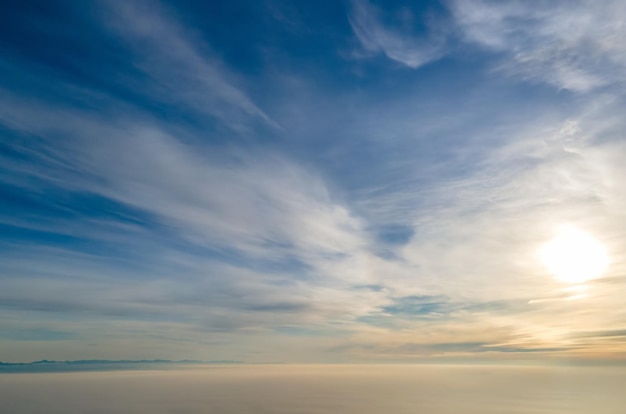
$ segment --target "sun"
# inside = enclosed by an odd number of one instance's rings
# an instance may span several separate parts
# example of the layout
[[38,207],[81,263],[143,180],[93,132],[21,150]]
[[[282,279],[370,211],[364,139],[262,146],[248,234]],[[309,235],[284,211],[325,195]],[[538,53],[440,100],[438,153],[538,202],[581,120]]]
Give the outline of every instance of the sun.
[[540,251],[540,259],[550,272],[560,281],[573,284],[582,283],[601,276],[607,269],[609,264],[609,257],[605,247],[588,233],[574,227],[565,227],[550,241],[545,244]]

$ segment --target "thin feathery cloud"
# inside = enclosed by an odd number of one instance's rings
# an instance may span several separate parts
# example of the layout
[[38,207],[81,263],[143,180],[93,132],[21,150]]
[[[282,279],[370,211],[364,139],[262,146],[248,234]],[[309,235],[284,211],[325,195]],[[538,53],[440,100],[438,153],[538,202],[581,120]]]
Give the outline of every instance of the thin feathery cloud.
[[545,82],[558,88],[581,92],[588,92],[601,87],[616,84],[623,84],[626,60],[626,27],[623,23],[626,13],[626,4],[621,1],[594,2],[586,0],[542,2],[528,8],[528,3],[520,1],[504,2],[486,0],[454,1],[449,2],[451,11],[465,41],[507,55],[499,67],[503,71],[531,81]]
[[361,45],[366,52],[373,55],[381,53],[392,60],[414,69],[421,67],[444,56],[446,52],[444,37],[435,33],[428,27],[429,32],[421,36],[413,34],[412,30],[403,31],[386,25],[382,22],[379,16],[380,11],[366,0],[353,0],[352,5],[352,12],[349,18],[350,24]]
[[[154,125],[134,123],[132,119],[111,121],[82,112],[29,104],[17,100],[4,108],[0,117],[14,120],[22,130],[34,134],[62,133],[65,138],[52,148],[43,145],[36,150],[28,149],[39,160],[36,167],[24,163],[12,165],[15,171],[45,180],[70,190],[90,191],[157,216],[196,243],[214,245],[256,254],[274,256],[276,251],[296,252],[304,258],[354,251],[362,246],[358,220],[344,207],[334,201],[326,186],[319,176],[275,154],[247,154],[243,151],[220,150],[222,160],[212,156],[210,150],[199,152]],[[134,162],[137,154],[143,154],[141,163]]]
[[151,82],[146,87],[146,92],[155,98],[177,105],[186,105],[201,114],[205,113],[218,119],[237,131],[248,131],[250,118],[259,120],[275,129],[280,129],[279,125],[254,103],[250,97],[239,87],[235,85],[236,75],[225,66],[210,49],[210,45],[201,43],[185,32],[184,28],[168,16],[159,2],[139,0],[127,2],[103,2],[111,16],[106,15],[105,24],[118,35],[134,53],[137,67],[143,71]]

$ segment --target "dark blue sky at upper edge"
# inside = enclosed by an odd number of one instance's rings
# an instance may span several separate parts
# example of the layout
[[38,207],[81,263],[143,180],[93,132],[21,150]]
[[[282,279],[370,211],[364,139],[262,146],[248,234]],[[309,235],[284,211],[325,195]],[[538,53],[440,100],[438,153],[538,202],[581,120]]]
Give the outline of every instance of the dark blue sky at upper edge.
[[[594,323],[570,329],[557,339],[523,329],[526,323],[547,324],[548,316],[573,312],[552,302],[537,311],[523,306],[553,284],[539,267],[519,268],[515,260],[547,237],[556,218],[597,231],[617,247],[623,235],[611,231],[621,219],[616,187],[601,188],[595,166],[608,178],[618,173],[613,160],[597,154],[622,154],[621,123],[615,119],[622,102],[619,47],[610,40],[623,34],[604,15],[623,11],[615,1],[599,8],[583,1],[568,10],[561,1],[531,9],[519,2],[355,1],[112,1],[3,1],[0,16],[0,314],[0,360],[135,358],[338,361],[429,357],[447,349],[472,355],[493,348],[507,353],[581,349],[571,335],[586,339]],[[571,42],[559,16],[578,25],[583,34]],[[611,319],[601,330],[622,330],[620,318]],[[588,223],[585,213],[598,203],[605,207]],[[605,27],[575,19],[586,13]],[[602,44],[593,58],[588,45]]]

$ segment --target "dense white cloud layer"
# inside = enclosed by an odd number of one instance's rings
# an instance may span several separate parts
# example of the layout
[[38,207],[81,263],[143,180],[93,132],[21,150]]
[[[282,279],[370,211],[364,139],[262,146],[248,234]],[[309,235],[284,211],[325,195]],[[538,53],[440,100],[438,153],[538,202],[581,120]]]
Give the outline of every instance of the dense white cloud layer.
[[340,412],[350,414],[390,412],[408,414],[420,411],[441,413],[496,414],[506,410],[531,414],[573,414],[593,412],[605,414],[618,412],[624,403],[622,389],[626,380],[623,371],[618,368],[524,367],[464,366],[338,365],[247,365],[241,366],[205,366],[163,370],[50,374],[4,375],[0,377],[0,392],[7,414],[31,414],[62,412],[67,414],[117,412],[140,414],[180,411],[191,414],[218,411],[225,414],[243,414],[253,410],[275,414],[299,412],[310,414],[327,414]]

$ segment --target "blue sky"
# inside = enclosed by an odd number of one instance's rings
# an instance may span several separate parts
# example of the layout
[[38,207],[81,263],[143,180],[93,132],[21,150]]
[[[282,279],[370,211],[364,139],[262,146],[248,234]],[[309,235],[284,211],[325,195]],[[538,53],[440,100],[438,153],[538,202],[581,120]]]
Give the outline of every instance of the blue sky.
[[[626,146],[623,117],[626,58],[626,6],[619,0],[538,2],[470,0],[424,1],[132,1],[32,1],[6,3],[0,26],[0,360],[110,358],[233,359],[249,361],[315,362],[493,358],[623,358],[626,316],[621,310],[626,268],[626,187],[623,169]],[[564,283],[538,261],[538,251],[565,226],[586,232],[605,248],[611,265],[587,283]]]

